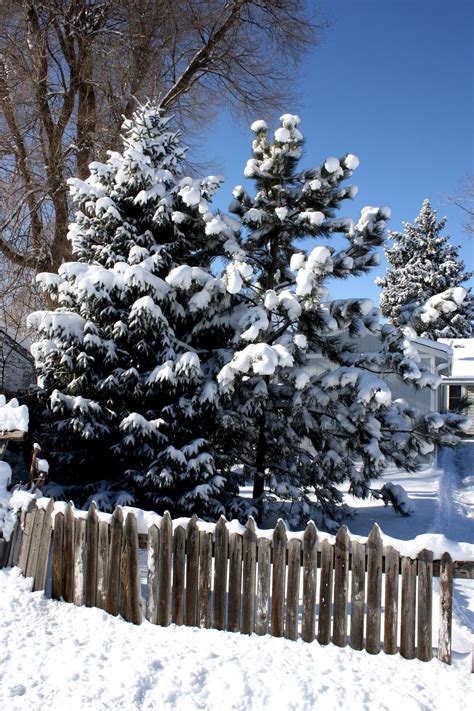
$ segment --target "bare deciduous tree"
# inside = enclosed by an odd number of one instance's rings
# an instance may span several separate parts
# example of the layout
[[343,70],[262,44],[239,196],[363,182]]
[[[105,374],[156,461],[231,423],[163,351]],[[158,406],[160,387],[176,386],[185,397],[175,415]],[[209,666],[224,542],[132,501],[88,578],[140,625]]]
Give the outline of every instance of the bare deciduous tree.
[[218,107],[228,103],[235,109],[258,113],[289,98],[296,64],[307,49],[318,41],[319,29],[309,3],[302,0],[23,0],[0,0],[0,253],[4,261],[0,279],[12,293],[15,284],[24,284],[37,271],[54,270],[69,256],[67,226],[70,215],[67,185],[68,176],[87,177],[89,162],[117,145],[123,116],[130,116],[137,102],[147,97],[158,97],[164,110],[172,111],[187,130],[212,124],[211,117]]

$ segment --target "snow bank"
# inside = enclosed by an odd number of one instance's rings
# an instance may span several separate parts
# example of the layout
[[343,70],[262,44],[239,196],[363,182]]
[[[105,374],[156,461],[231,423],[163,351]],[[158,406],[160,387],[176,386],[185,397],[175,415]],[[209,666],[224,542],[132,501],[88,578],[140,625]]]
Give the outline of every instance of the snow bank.
[[28,432],[29,416],[27,405],[19,405],[18,401],[15,397],[7,403],[4,395],[0,393],[0,432],[4,433],[6,432],[18,430],[24,432]]
[[470,655],[458,656],[451,667],[434,660],[428,663],[380,654],[375,656],[333,646],[321,647],[316,641],[310,644],[269,637],[247,636],[218,631],[174,626],[163,628],[145,622],[140,626],[131,625],[100,610],[74,606],[45,599],[42,592],[30,593],[31,580],[25,580],[16,569],[8,572],[0,571],[0,647],[2,651],[0,670],[0,707],[8,711],[79,709],[86,711],[105,711],[113,708],[141,711],[161,710],[186,711],[190,709],[256,711],[283,709],[287,711],[327,711],[345,708],[355,711],[398,710],[402,702],[404,710],[455,708],[459,711],[467,711],[470,685]]

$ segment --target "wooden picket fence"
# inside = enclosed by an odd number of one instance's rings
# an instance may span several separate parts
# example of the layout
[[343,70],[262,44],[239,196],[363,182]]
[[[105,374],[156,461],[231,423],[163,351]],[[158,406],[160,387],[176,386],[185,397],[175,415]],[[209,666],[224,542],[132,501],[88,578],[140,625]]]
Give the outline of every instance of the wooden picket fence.
[[[428,662],[432,657],[432,623],[433,577],[439,577],[439,601],[438,659],[451,663],[451,638],[453,577],[474,577],[474,563],[453,562],[448,552],[435,562],[431,551],[423,550],[415,560],[401,555],[391,546],[384,547],[378,526],[374,526],[365,545],[350,538],[343,525],[332,543],[319,535],[312,522],[301,535],[288,534],[282,520],[277,523],[271,539],[260,535],[250,518],[243,533],[232,532],[223,516],[209,533],[209,525],[200,528],[195,516],[185,526],[175,524],[166,513],[158,525],[151,525],[147,534],[138,534],[136,516],[117,507],[109,520],[99,519],[94,503],[87,512],[76,512],[71,504],[53,516],[54,504],[51,500],[46,509],[36,508],[21,512],[9,542],[0,539],[0,567],[17,564],[25,576],[33,578],[33,590],[48,590],[53,598],[91,607],[96,606],[138,625],[144,614],[151,623],[162,625],[176,624],[295,639],[346,646],[376,654],[382,651]],[[147,550],[146,602],[142,602],[140,575],[140,547]]]

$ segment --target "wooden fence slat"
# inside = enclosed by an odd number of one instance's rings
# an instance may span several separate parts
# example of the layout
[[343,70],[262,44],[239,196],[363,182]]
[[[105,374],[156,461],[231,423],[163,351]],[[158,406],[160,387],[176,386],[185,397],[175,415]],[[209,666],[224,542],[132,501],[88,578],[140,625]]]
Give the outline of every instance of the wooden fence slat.
[[63,563],[64,526],[64,514],[61,512],[57,512],[54,519],[53,542],[52,578],[51,595],[53,599],[60,600],[62,591]]
[[225,518],[221,516],[215,527],[214,536],[214,580],[213,603],[213,626],[215,629],[224,630],[226,626],[226,604],[227,582],[228,548],[228,544],[229,536]]
[[18,563],[18,565],[24,576],[26,573],[26,569],[31,541],[31,535],[35,519],[36,504],[34,509],[26,512],[25,515],[23,530]]
[[85,607],[91,607],[96,606],[97,594],[97,578],[98,556],[98,518],[96,510],[96,505],[93,501],[89,508],[88,515],[86,521],[86,561],[85,584]]
[[449,553],[444,553],[441,559],[440,571],[439,596],[440,600],[439,625],[438,660],[451,665],[452,622],[453,592],[453,562]]
[[172,623],[179,625],[184,625],[184,601],[185,579],[185,557],[186,531],[182,526],[178,526],[174,531],[173,542],[173,580],[172,603]]
[[242,537],[239,533],[234,533],[229,535],[229,585],[227,630],[237,633],[240,629],[240,614],[241,594],[242,572]]
[[34,577],[37,561],[42,530],[45,513],[44,509],[37,509],[31,534],[31,540],[27,563],[26,564],[26,570],[25,577]]
[[197,516],[193,515],[188,525],[187,532],[186,580],[185,617],[185,624],[188,626],[198,626],[199,620],[198,616],[199,574],[199,531],[197,523]]
[[311,642],[315,639],[315,611],[316,597],[317,575],[317,531],[314,522],[310,521],[306,528],[303,539],[303,580],[302,619],[301,636],[304,641]]
[[291,539],[288,543],[288,577],[286,603],[286,613],[285,636],[291,640],[296,640],[298,636],[299,591],[300,572],[301,564],[301,541],[297,539]]
[[107,589],[106,611],[115,616],[119,614],[120,604],[120,562],[122,545],[123,529],[123,513],[121,507],[116,507],[112,515],[110,523],[110,538],[109,559]]
[[398,590],[399,576],[400,556],[397,550],[388,545],[385,551],[385,592],[384,615],[384,652],[387,654],[395,654],[397,650],[398,601]]
[[64,524],[64,536],[63,565],[62,594],[62,598],[67,602],[72,603],[74,598],[74,549],[75,527],[75,521],[73,507],[71,502],[69,502],[66,509]]
[[319,608],[318,631],[318,642],[321,644],[329,644],[330,640],[331,607],[332,593],[333,567],[334,548],[327,540],[323,540],[321,544],[321,563],[320,586]]
[[156,525],[152,524],[148,530],[147,555],[147,592],[146,617],[151,624],[158,624],[158,583],[159,561],[160,531]]
[[381,607],[382,575],[383,545],[379,527],[375,523],[368,537],[366,546],[367,550],[367,603],[366,626],[366,650],[371,654],[379,654],[381,646]]
[[365,579],[366,555],[366,549],[365,545],[357,541],[352,541],[351,598],[350,645],[352,649],[359,650],[363,650],[364,630]]
[[409,659],[415,658],[415,617],[416,595],[416,581],[417,561],[404,556],[401,558],[402,576],[401,618],[400,649],[400,653],[404,658]]
[[158,606],[158,624],[162,626],[169,626],[171,619],[171,593],[172,571],[172,556],[173,540],[172,521],[169,512],[165,512],[161,522],[160,530],[159,553]]
[[17,513],[16,518],[15,524],[11,536],[11,541],[10,548],[8,556],[6,563],[7,566],[14,566],[17,564],[19,548],[19,542],[21,541],[21,537],[22,533],[19,513]]
[[86,549],[86,520],[82,518],[76,518],[75,523],[74,548],[74,594],[73,601],[75,605],[80,606],[84,605],[85,581]]
[[124,526],[123,537],[121,563],[121,613],[125,620],[137,625],[141,624],[142,618],[140,584],[139,546],[137,522],[134,513],[129,512],[126,517]]
[[277,637],[282,637],[284,633],[285,586],[286,580],[286,564],[287,536],[286,527],[282,519],[279,519],[274,530],[273,537],[273,560],[272,583],[271,624],[271,635]]
[[210,628],[211,624],[211,582],[212,560],[212,534],[205,531],[200,531],[199,536],[199,544],[200,548],[199,557],[199,625],[203,628]]
[[96,600],[98,608],[106,609],[107,603],[107,586],[108,576],[110,535],[110,527],[108,522],[103,520],[99,520],[98,529],[98,550],[97,573],[97,596]]
[[0,537],[0,569],[4,568],[8,559],[9,551],[10,546],[8,541]]
[[269,619],[270,579],[271,581],[271,541],[261,537],[258,541],[258,565],[257,588],[257,602],[256,625],[255,630],[258,635],[264,635],[268,633]]
[[249,517],[243,537],[243,567],[242,590],[242,622],[241,631],[245,634],[253,634],[255,623],[255,605],[256,583],[256,565],[257,545],[256,526],[253,518]]
[[418,586],[417,603],[418,607],[417,612],[417,657],[422,661],[430,661],[432,657],[432,590],[433,568],[433,553],[425,549],[418,554]]
[[45,590],[46,584],[47,574],[51,543],[52,525],[52,516],[54,509],[54,502],[51,498],[45,511],[42,529],[39,544],[37,562],[34,577],[33,591],[41,590]]
[[333,635],[333,643],[341,648],[347,645],[347,613],[348,591],[349,557],[349,550],[350,544],[348,532],[346,526],[341,526],[337,533],[335,541],[334,585]]

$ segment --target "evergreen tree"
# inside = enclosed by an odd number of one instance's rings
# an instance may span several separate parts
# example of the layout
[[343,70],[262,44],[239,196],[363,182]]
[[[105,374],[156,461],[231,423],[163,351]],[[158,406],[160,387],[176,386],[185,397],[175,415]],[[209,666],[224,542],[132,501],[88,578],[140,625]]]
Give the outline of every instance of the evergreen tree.
[[37,280],[58,306],[55,310],[32,313],[29,320],[41,336],[32,348],[39,370],[45,407],[42,437],[52,466],[52,477],[60,484],[50,491],[81,503],[94,498],[103,509],[118,504],[134,504],[176,514],[194,512],[213,519],[225,510],[222,502],[236,490],[232,481],[221,474],[225,469],[214,432],[219,428],[220,413],[215,375],[224,362],[219,351],[230,339],[230,295],[221,281],[209,270],[219,244],[232,236],[230,221],[210,213],[208,203],[221,180],[212,176],[198,182],[179,173],[183,154],[177,134],[153,105],[145,105],[123,124],[123,153],[111,152],[106,163],[93,162],[88,180],[70,179],[70,187],[77,212],[69,231],[75,261],[63,264],[57,274],[40,274]]
[[390,267],[383,278],[378,278],[377,283],[383,289],[380,301],[382,312],[395,326],[412,326],[418,336],[435,339],[440,338],[467,338],[471,336],[474,313],[474,302],[470,289],[466,291],[462,286],[473,274],[465,271],[465,266],[459,255],[459,247],[451,244],[449,236],[441,234],[446,224],[446,218],[437,221],[437,212],[432,209],[429,201],[425,200],[414,225],[404,223],[404,233],[389,231],[389,237],[394,246],[384,248]]
[[[304,143],[297,116],[284,114],[271,142],[265,121],[254,122],[253,154],[243,173],[257,184],[253,197],[243,186],[236,187],[230,210],[241,218],[242,231],[233,249],[233,258],[226,270],[227,289],[242,299],[236,320],[239,337],[232,357],[217,376],[222,390],[233,398],[235,442],[228,445],[228,451],[254,481],[254,504],[264,505],[265,491],[304,503],[300,509],[306,520],[310,509],[309,493],[315,494],[323,525],[328,526],[337,515],[340,498],[337,486],[349,477],[354,494],[366,496],[368,481],[381,475],[388,462],[410,469],[416,468],[419,456],[433,450],[435,442],[454,443],[464,421],[459,415],[420,414],[403,400],[392,401],[390,389],[383,380],[384,374],[394,373],[414,387],[435,387],[440,380],[420,363],[416,352],[398,329],[379,323],[380,313],[367,299],[329,300],[328,281],[364,274],[379,262],[376,248],[383,243],[388,208],[364,207],[358,222],[335,216],[342,203],[356,193],[355,187],[342,185],[359,165],[356,155],[328,158],[321,167],[300,171],[298,165]],[[373,333],[381,339],[380,352],[364,354],[357,353],[357,337]],[[346,245],[339,249],[327,244],[334,235]],[[302,238],[312,238],[312,248],[304,251]]]

